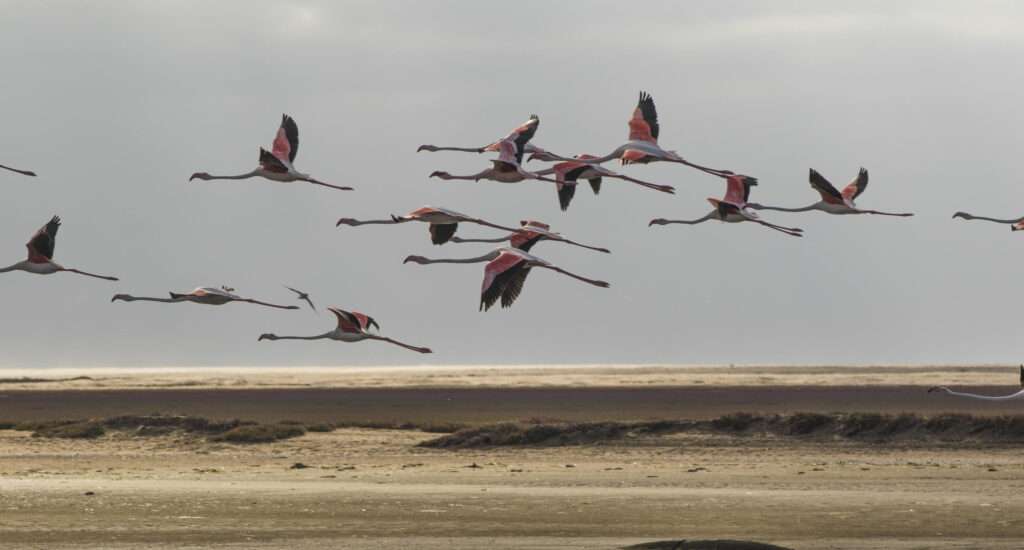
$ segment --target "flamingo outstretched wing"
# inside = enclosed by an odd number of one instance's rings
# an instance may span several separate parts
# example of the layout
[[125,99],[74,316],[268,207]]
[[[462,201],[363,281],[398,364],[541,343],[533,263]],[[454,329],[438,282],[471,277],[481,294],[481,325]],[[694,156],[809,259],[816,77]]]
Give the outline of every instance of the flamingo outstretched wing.
[[360,312],[356,311],[352,311],[351,315],[355,317],[357,320],[362,331],[366,331],[371,327],[375,327],[378,331],[380,328],[379,324],[371,317]]
[[861,167],[858,174],[855,179],[842,190],[842,196],[848,201],[852,202],[864,192],[867,186],[869,177],[868,172],[865,168]]
[[843,204],[847,202],[842,194],[826,179],[819,173],[815,169],[811,168],[809,172],[809,181],[811,186],[819,192],[825,202],[833,204]]
[[288,167],[285,165],[283,160],[263,148],[260,148],[260,152],[259,163],[263,169],[269,172],[284,173],[288,173]]
[[531,114],[530,119],[512,131],[505,139],[511,140],[515,143],[517,150],[516,154],[517,162],[521,164],[523,155],[527,144],[535,134],[539,126],[539,117],[535,114]]
[[[480,309],[486,311],[501,297],[510,281],[517,277],[517,272],[527,269],[526,260],[523,256],[504,250],[494,259],[487,263],[484,269],[485,276],[482,284]],[[520,281],[519,285],[521,290],[522,283]]]
[[272,154],[279,159],[293,164],[297,154],[299,144],[297,123],[287,114],[283,114],[281,123],[274,140],[272,148]]
[[358,318],[350,312],[334,307],[329,307],[328,310],[335,314],[338,323],[337,328],[344,332],[350,333],[363,332],[362,325]]
[[458,223],[453,223],[449,224],[429,224],[429,230],[432,243],[436,245],[440,245],[449,242],[456,232],[458,227]]
[[53,216],[51,220],[37,231],[26,245],[28,252],[28,261],[34,263],[45,263],[51,260],[53,256],[55,247],[55,241],[61,222],[59,216]]
[[655,105],[651,95],[641,90],[638,103],[629,122],[629,140],[639,140],[657,143],[660,128],[658,123]]

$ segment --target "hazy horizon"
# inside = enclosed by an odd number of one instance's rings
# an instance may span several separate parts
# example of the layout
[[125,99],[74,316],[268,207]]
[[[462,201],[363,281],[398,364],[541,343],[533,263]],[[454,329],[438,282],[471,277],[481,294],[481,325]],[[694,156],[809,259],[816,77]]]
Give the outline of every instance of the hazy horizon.
[[[1023,6],[1012,2],[804,3],[548,3],[529,0],[511,5],[462,2],[380,4],[368,2],[74,3],[9,2],[0,21],[6,125],[0,136],[0,164],[37,171],[38,179],[0,172],[7,208],[0,224],[0,267],[22,260],[28,238],[55,213],[63,218],[54,260],[64,265],[122,277],[115,284],[71,275],[0,274],[0,367],[561,364],[1018,364],[1019,259],[1024,237],[998,225],[949,219],[956,210],[1004,218],[1024,216],[1024,186],[1015,164],[1022,148],[1019,59],[1024,52]],[[479,146],[501,136],[534,112],[542,121],[533,143],[560,153],[606,153],[626,139],[628,118],[642,89],[657,101],[662,145],[694,161],[759,177],[751,201],[789,207],[806,206],[819,198],[806,182],[810,166],[842,186],[864,165],[872,175],[861,208],[917,212],[909,219],[763,212],[764,219],[805,229],[801,240],[748,224],[646,227],[650,218],[700,218],[725,189],[719,180],[681,166],[608,167],[677,190],[675,197],[609,180],[597,198],[583,185],[567,213],[559,210],[554,188],[545,183],[443,182],[426,177],[432,170],[477,173],[490,157],[463,153],[415,153],[418,144]],[[334,228],[338,217],[381,218],[430,203],[505,224],[537,218],[573,239],[612,249],[609,255],[543,242],[531,252],[566,269],[612,283],[602,290],[547,272],[533,272],[514,308],[477,312],[482,265],[402,266],[404,256],[471,257],[489,251],[489,245],[430,245],[424,224]],[[355,193],[261,180],[187,183],[193,171],[235,175],[255,168],[259,146],[269,147],[283,112],[294,116],[301,132],[297,168]],[[253,298],[293,304],[285,284],[309,291],[322,312],[269,310],[247,305],[109,303],[115,292],[156,297],[201,286],[228,285]],[[328,304],[362,311],[378,319],[383,334],[436,351],[423,356],[377,342],[256,342],[259,333],[318,335],[335,325]],[[496,236],[484,228],[464,226],[459,236]]]

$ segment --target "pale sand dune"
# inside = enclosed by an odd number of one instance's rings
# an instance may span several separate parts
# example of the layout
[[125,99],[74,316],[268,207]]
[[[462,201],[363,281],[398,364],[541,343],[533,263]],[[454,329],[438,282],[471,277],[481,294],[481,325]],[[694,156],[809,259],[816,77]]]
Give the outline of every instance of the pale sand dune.
[[[2,369],[0,389],[56,389],[189,387],[194,388],[264,388],[287,387],[349,388],[375,387],[570,387],[723,386],[851,386],[889,385],[930,386],[936,385],[1014,386],[1017,382],[1015,365],[947,366],[772,366],[549,365],[513,366],[420,366],[256,368],[244,367],[88,368]],[[33,382],[21,383],[18,378],[30,378]],[[66,380],[83,376],[90,379]]]

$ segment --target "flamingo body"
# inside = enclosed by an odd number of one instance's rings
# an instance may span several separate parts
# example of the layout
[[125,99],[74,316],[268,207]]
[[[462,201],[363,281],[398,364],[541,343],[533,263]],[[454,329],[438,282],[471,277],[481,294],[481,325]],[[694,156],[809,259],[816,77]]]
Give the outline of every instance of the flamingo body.
[[105,280],[118,281],[116,277],[95,274],[72,268],[68,268],[53,261],[57,233],[61,224],[59,216],[53,216],[51,220],[37,231],[26,245],[27,251],[27,259],[16,263],[4,268],[0,269],[0,273],[12,271],[23,271],[34,274],[47,275],[62,272],[68,272]]

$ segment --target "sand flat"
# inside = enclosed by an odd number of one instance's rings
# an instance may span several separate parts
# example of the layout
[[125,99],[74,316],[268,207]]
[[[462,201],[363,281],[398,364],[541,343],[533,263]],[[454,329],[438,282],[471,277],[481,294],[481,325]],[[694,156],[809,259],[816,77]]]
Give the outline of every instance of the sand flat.
[[[429,449],[415,445],[438,435],[413,430],[343,429],[266,444],[234,445],[178,434],[143,438],[116,431],[94,440],[32,438],[26,431],[0,430],[0,548],[44,547],[69,548],[613,548],[645,541],[678,538],[742,538],[804,549],[1019,548],[1024,536],[1024,503],[1017,486],[1024,472],[1020,446],[977,442],[969,444],[886,443],[676,434],[553,448]],[[903,383],[903,377],[933,378],[961,376],[960,367],[905,371],[838,369],[836,376],[880,376],[877,384],[794,383],[795,377],[828,377],[827,369],[772,368],[728,375],[741,384],[640,384],[651,377],[710,378],[718,368],[630,369],[595,367],[609,377],[630,378],[622,384],[566,384],[564,376],[586,376],[582,369],[521,369],[510,387],[499,386],[506,374],[466,369],[440,370],[465,383],[412,384],[431,372],[398,373],[395,386],[317,385],[324,372],[289,371],[302,385],[218,387],[219,371],[197,386],[156,387],[142,374],[121,387],[74,387],[105,378],[0,387],[0,421],[98,417],[154,411],[261,420],[486,422],[541,417],[575,420],[630,420],[654,418],[705,418],[739,410],[905,410],[925,414],[957,409],[982,415],[1015,412],[1022,405],[964,402],[924,392],[923,384]],[[991,391],[1012,390],[1012,367],[978,370]],[[180,375],[196,381],[203,374],[190,371]],[[386,381],[387,373],[359,373]],[[348,373],[326,373],[343,381]],[[753,377],[775,377],[759,384]]]

